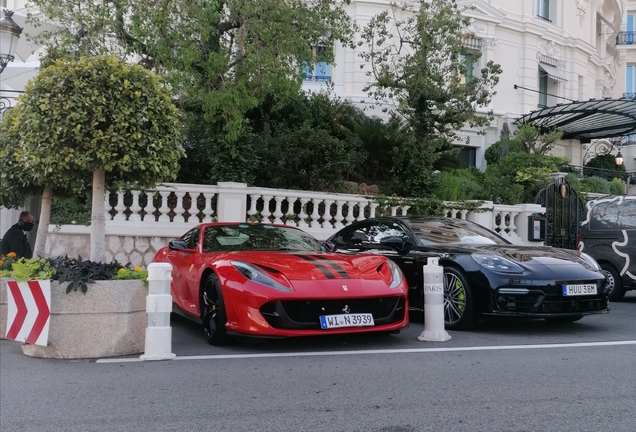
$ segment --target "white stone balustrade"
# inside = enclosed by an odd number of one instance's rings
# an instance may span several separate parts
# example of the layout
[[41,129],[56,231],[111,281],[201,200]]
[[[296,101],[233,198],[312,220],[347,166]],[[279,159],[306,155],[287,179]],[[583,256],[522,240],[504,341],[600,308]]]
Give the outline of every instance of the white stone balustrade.
[[[130,262],[134,265],[147,265],[151,262],[155,252],[170,240],[183,234],[190,228],[201,222],[221,221],[228,222],[255,221],[282,223],[300,228],[321,240],[326,239],[341,228],[353,222],[379,216],[397,216],[407,214],[411,208],[406,199],[404,205],[385,205],[366,196],[252,187],[239,183],[226,182],[215,185],[202,185],[167,183],[148,191],[120,192],[116,194],[117,202],[107,201],[106,209],[110,216],[106,219],[107,259],[115,259],[122,263]],[[514,244],[538,244],[527,241],[527,216],[545,211],[540,205],[526,204],[513,206],[496,204],[486,201],[475,211],[453,207],[451,202],[443,212],[445,216],[469,220],[496,231]],[[89,256],[89,239],[90,227],[73,225],[51,226],[46,249],[46,256],[56,256],[62,254]]]

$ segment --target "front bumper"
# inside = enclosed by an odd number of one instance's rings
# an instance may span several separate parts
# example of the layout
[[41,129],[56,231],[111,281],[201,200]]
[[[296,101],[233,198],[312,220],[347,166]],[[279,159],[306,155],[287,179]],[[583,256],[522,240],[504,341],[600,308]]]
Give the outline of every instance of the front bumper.
[[[510,286],[500,287],[492,291],[492,296],[490,300],[488,315],[529,316],[541,318],[564,316],[577,316],[609,312],[609,302],[604,281],[556,281],[551,284],[543,286],[528,286],[524,287],[516,286]],[[562,292],[562,284],[597,283],[597,295],[564,296]]]

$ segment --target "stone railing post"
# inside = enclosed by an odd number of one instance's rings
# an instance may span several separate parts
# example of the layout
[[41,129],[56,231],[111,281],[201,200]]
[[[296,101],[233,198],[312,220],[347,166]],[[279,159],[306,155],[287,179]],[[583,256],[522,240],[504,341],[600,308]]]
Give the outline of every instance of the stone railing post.
[[[217,217],[219,222],[245,222],[247,217],[247,196],[249,192],[247,184],[243,183],[229,182],[218,182],[219,189],[217,199]],[[266,208],[268,204],[266,200],[265,204]]]
[[493,229],[493,209],[494,205],[492,201],[485,201],[478,210],[480,211],[470,212],[466,215],[466,220],[474,222],[488,229]]
[[172,351],[172,330],[170,324],[170,314],[172,311],[172,298],[170,288],[172,277],[172,265],[168,263],[152,263],[148,265],[148,294],[146,304],[146,309],[148,316],[148,324],[145,335],[145,350],[144,354],[140,356],[140,360],[168,360],[177,357]]

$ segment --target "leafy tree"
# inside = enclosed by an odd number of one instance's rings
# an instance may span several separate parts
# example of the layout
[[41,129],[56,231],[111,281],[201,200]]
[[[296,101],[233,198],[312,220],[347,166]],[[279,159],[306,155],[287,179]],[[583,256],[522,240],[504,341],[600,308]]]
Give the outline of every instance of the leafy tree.
[[567,165],[570,160],[566,157],[546,156],[536,153],[521,153],[512,153],[498,163],[488,166],[484,174],[483,185],[483,195],[479,198],[492,200],[496,203],[515,204],[533,202],[538,192],[552,182],[550,173],[557,172],[562,165]]
[[308,2],[304,0],[260,0],[256,2],[237,0],[196,0],[179,2],[134,0],[81,1],[73,0],[32,0],[46,19],[59,23],[61,30],[55,34],[44,34],[42,38],[55,56],[75,56],[113,53],[122,58],[137,57],[141,64],[166,76],[178,101],[178,106],[187,116],[185,123],[185,148],[191,156],[212,155],[208,172],[214,177],[221,175],[223,180],[252,181],[255,163],[254,150],[245,139],[251,133],[245,114],[260,106],[273,95],[283,104],[296,97],[303,80],[302,65],[313,66],[317,61],[333,62],[333,47],[336,42],[347,43],[352,39],[352,24],[344,8],[349,1],[323,0]]
[[485,158],[488,164],[496,164],[510,153],[514,153],[523,152],[527,154],[533,154],[546,155],[553,149],[555,144],[562,138],[563,134],[560,130],[551,131],[547,133],[541,133],[537,128],[530,124],[522,124],[512,135],[505,133],[501,134],[500,140],[490,146],[485,153]]
[[334,190],[341,182],[349,180],[360,180],[358,171],[364,160],[364,153],[361,140],[354,130],[361,114],[350,102],[331,98],[326,91],[309,95],[301,92],[293,101],[278,108],[276,102],[263,106],[260,111],[251,113],[253,133],[252,147],[259,161],[255,179],[256,184],[287,188],[315,190]]
[[[42,199],[36,242],[34,246],[34,254],[41,257],[44,252],[48,230],[51,201],[54,188],[56,193],[65,196],[72,194],[73,186],[69,184],[62,173],[55,171],[41,177],[36,181],[33,177],[33,172],[26,170],[20,159],[24,151],[21,140],[23,131],[21,121],[24,116],[25,105],[19,104],[7,111],[3,117],[3,121],[0,127],[0,205],[9,208],[21,208],[30,197],[40,195]],[[74,185],[76,190],[82,189],[87,182],[81,181]]]
[[470,22],[455,0],[422,0],[400,6],[394,5],[390,11],[385,11],[372,18],[363,30],[359,46],[365,46],[361,56],[369,66],[367,74],[372,80],[366,91],[376,102],[397,101],[396,110],[404,118],[413,133],[397,156],[395,172],[404,184],[405,192],[414,195],[423,195],[431,192],[434,184],[432,168],[440,150],[449,150],[458,139],[457,131],[466,125],[478,128],[485,126],[493,119],[492,111],[481,114],[491,101],[501,68],[490,60],[478,73],[468,76],[466,58],[471,58],[474,63],[480,58],[477,51],[466,57],[465,39],[473,36],[468,30]]
[[[14,155],[21,168],[11,172],[16,180],[25,179],[29,185],[41,187],[62,181],[79,193],[92,175],[91,261],[105,261],[105,188],[107,179],[110,184],[135,183],[142,187],[152,186],[156,182],[174,178],[178,169],[178,160],[183,154],[180,144],[179,113],[159,77],[139,66],[128,66],[114,57],[100,56],[93,58],[84,57],[77,61],[57,61],[41,71],[36,78],[28,83],[25,92],[20,98],[20,107],[10,119],[7,143],[10,149],[16,149]],[[50,212],[50,196],[46,207]]]

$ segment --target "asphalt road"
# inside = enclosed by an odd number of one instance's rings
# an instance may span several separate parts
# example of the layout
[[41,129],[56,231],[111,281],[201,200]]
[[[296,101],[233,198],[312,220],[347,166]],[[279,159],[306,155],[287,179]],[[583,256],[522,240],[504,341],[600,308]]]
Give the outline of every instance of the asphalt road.
[[629,293],[624,302],[613,303],[610,314],[587,317],[574,324],[556,325],[541,321],[501,320],[483,323],[476,332],[450,332],[452,340],[442,343],[419,342],[417,338],[424,326],[416,322],[399,335],[310,338],[259,342],[243,341],[223,349],[207,345],[197,326],[182,319],[173,320],[173,350],[178,356],[176,361],[142,362],[133,357],[106,361],[33,359],[22,355],[18,342],[0,341],[0,431],[366,431],[381,432],[448,431],[636,431],[636,293]]

